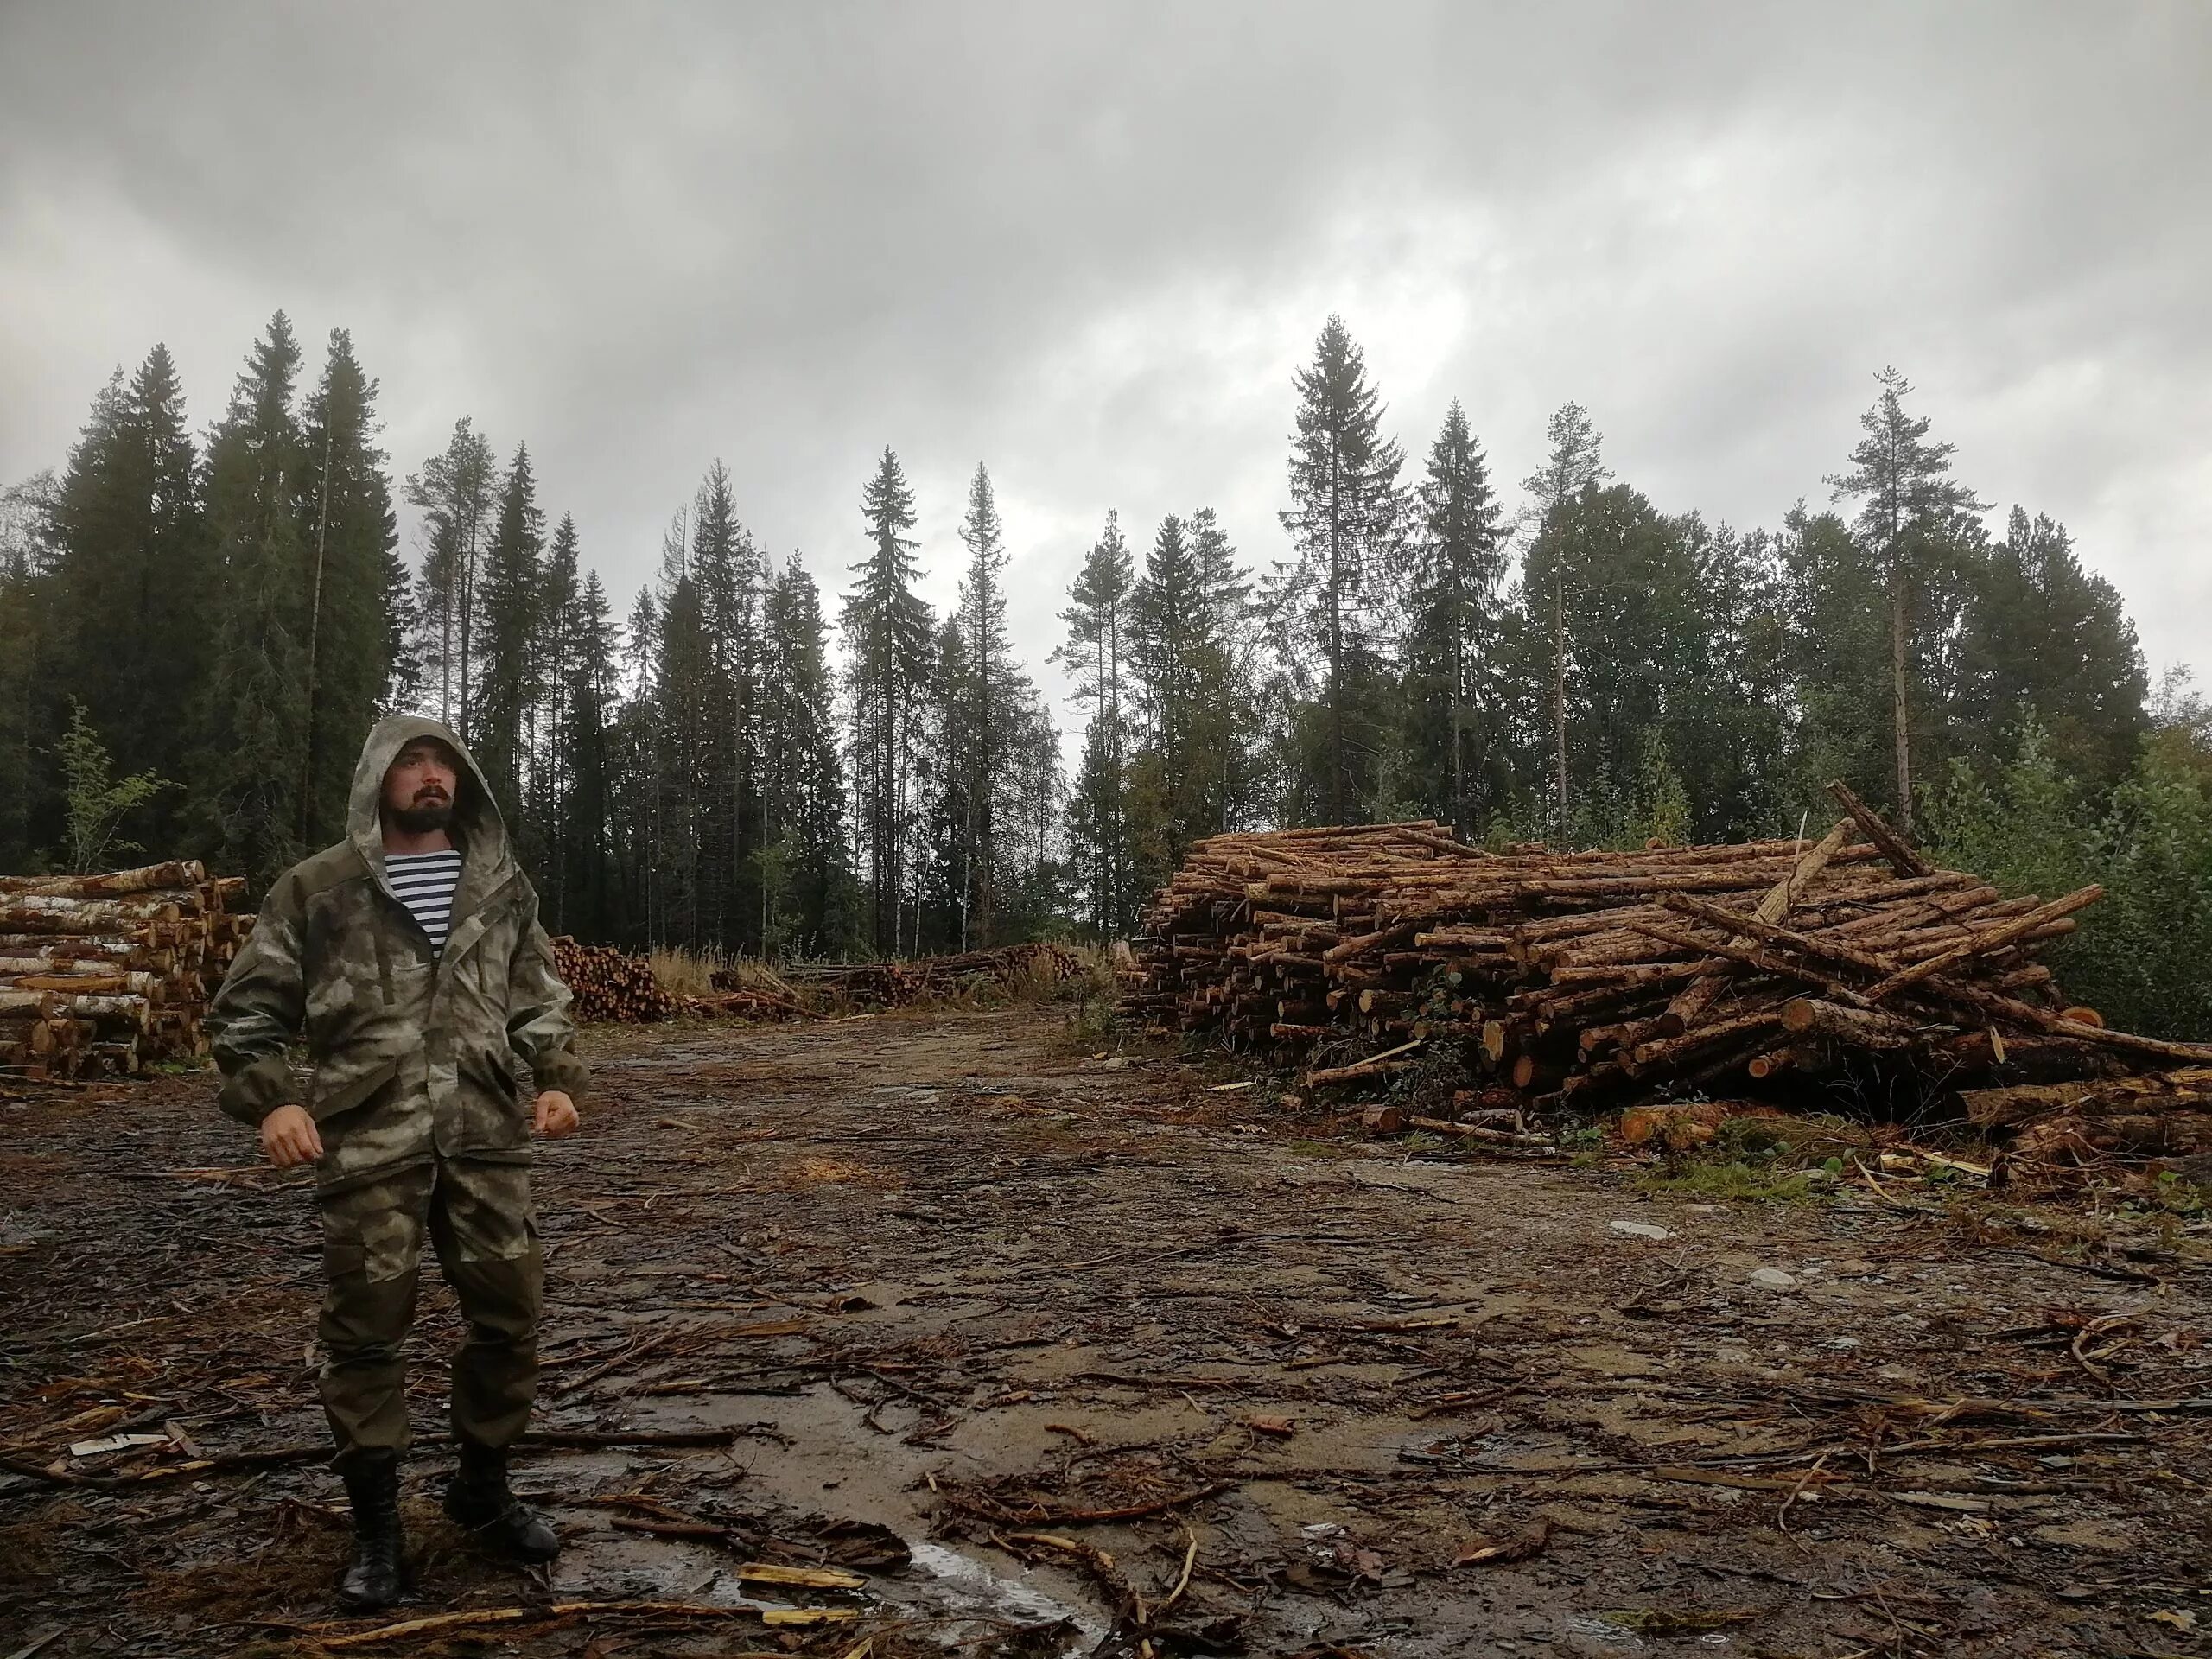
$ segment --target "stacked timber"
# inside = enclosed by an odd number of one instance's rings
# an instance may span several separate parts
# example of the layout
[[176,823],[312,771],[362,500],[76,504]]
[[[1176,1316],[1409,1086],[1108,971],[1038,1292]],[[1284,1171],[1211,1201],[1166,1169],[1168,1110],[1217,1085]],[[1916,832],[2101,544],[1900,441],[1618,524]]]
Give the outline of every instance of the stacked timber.
[[648,958],[611,945],[585,944],[565,934],[551,939],[557,974],[573,994],[573,1017],[583,1022],[651,1022],[670,1019],[677,1011],[676,999],[658,985]]
[[87,876],[0,876],[0,1068],[14,1075],[69,1077],[109,1073],[130,1075],[153,1063],[189,1059],[207,1052],[203,1023],[207,1002],[251,929],[254,917],[229,908],[245,892],[244,878],[212,879],[197,861],[175,861]]
[[2112,1158],[2202,1159],[2212,1154],[2212,1065],[2159,1072],[1967,1090],[1961,1099],[1974,1124],[2006,1140],[2006,1156],[2015,1166],[2050,1165],[2091,1168]]
[[2095,887],[2053,901],[2007,897],[1974,875],[1935,868],[1839,784],[1845,816],[1821,839],[1576,853],[1523,845],[1495,854],[1467,845],[1430,822],[1219,836],[1199,843],[1153,902],[1123,980],[1122,1014],[1154,1029],[1220,1033],[1237,1046],[1306,1066],[1309,1085],[1378,1082],[1452,1048],[1469,1071],[1473,1104],[1598,1109],[1692,1093],[1750,1092],[1847,1073],[1861,1086],[1904,1080],[1920,1093],[1975,1083],[2100,1077],[2160,1065],[2212,1063],[2212,1048],[2107,1032],[2092,1011],[2064,1007],[2038,947],[2072,931]]

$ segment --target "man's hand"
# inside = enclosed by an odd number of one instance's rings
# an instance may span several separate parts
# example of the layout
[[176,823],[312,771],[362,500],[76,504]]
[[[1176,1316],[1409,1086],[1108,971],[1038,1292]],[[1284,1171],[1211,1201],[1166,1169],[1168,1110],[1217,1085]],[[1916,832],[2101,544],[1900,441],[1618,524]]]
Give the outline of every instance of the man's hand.
[[560,1090],[548,1090],[537,1096],[535,1109],[535,1128],[537,1133],[553,1138],[560,1138],[573,1133],[578,1126],[579,1119],[576,1109],[569,1095]]
[[320,1160],[324,1151],[315,1121],[305,1109],[294,1103],[278,1107],[263,1118],[260,1127],[261,1140],[270,1163],[277,1168],[287,1168]]

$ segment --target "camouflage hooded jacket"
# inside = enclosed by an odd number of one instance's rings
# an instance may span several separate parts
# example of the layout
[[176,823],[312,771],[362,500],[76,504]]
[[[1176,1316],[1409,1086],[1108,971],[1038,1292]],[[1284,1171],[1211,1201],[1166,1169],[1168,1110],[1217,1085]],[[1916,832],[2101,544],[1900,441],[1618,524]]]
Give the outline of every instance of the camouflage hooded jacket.
[[[371,729],[353,779],[346,840],[294,866],[274,884],[210,1008],[213,1053],[226,1078],[219,1102],[227,1115],[253,1125],[282,1103],[302,1103],[316,1120],[325,1150],[317,1172],[322,1186],[354,1185],[399,1166],[446,1156],[526,1162],[534,1092],[554,1089],[581,1094],[588,1076],[573,1052],[569,990],[557,977],[531,886],[516,862],[493,798],[469,753],[445,726],[425,718],[389,717]],[[461,760],[451,835],[464,855],[442,953],[391,890],[386,875],[379,810],[383,777],[404,745],[425,736],[446,742]],[[285,1048],[303,1039],[315,1071],[303,1101],[291,1079]],[[525,1090],[517,1059],[527,1065],[536,1090]]]

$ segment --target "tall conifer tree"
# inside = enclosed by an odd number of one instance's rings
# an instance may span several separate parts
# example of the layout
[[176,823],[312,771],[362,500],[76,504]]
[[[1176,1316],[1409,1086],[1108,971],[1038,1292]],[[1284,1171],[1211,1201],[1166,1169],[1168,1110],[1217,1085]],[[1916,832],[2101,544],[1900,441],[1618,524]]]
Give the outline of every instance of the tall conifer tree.
[[911,531],[917,523],[913,496],[895,454],[887,447],[863,494],[861,508],[870,552],[852,568],[859,580],[845,600],[841,618],[849,663],[851,740],[860,842],[868,868],[871,933],[876,950],[888,954],[899,949],[900,907],[905,893],[917,705],[932,671],[933,623],[929,607],[912,590],[917,571]]
[[385,453],[374,444],[376,383],[361,371],[346,330],[332,330],[321,381],[306,399],[301,442],[303,553],[308,562],[302,674],[306,690],[304,766],[301,781],[298,832],[302,845],[320,846],[343,836],[351,780],[362,735],[380,709],[393,673],[392,564],[398,543]]
[[1495,798],[1488,772],[1503,759],[1497,694],[1500,597],[1507,562],[1499,512],[1485,462],[1460,404],[1454,399],[1428,456],[1427,474],[1418,489],[1419,524],[1411,548],[1405,696],[1415,778],[1422,801],[1464,835],[1472,838]]
[[1306,705],[1298,742],[1297,810],[1342,823],[1368,810],[1387,716],[1383,675],[1396,631],[1396,565],[1404,512],[1397,485],[1402,451],[1382,430],[1382,407],[1359,349],[1340,317],[1332,315],[1317,341],[1313,362],[1294,377],[1299,400],[1289,473],[1291,506],[1280,516],[1294,547],[1292,560],[1279,570],[1276,601],[1286,634],[1294,689]]
[[298,856],[301,790],[307,766],[304,624],[309,564],[303,487],[307,474],[302,436],[293,404],[302,353],[288,319],[279,311],[254,349],[209,443],[207,512],[221,574],[222,608],[215,635],[215,665],[208,690],[205,775],[214,783],[209,796],[224,864],[265,883]]
[[457,423],[444,452],[428,459],[406,484],[407,500],[423,513],[428,545],[421,576],[419,605],[426,682],[435,680],[437,715],[472,741],[477,583],[482,545],[493,509],[497,469],[491,444],[464,416]]
[[1917,610],[1929,588],[1940,588],[1955,576],[1948,567],[1957,555],[1956,520],[1987,510],[1968,488],[1947,476],[1955,444],[1929,442],[1929,417],[1908,417],[1903,402],[1913,389],[1899,371],[1887,366],[1877,375],[1882,393],[1859,421],[1865,435],[1850,454],[1851,471],[1829,478],[1836,499],[1864,498],[1854,527],[1863,546],[1882,572],[1888,613],[1896,811],[1899,828],[1910,835],[1913,815],[1911,685],[1916,671]]

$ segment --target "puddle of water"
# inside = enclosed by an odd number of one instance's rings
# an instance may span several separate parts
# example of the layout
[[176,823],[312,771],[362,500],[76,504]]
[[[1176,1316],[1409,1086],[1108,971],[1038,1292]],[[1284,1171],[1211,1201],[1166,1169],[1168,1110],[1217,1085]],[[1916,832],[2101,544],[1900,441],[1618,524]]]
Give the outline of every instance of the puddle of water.
[[1093,1611],[1051,1596],[1031,1582],[1003,1576],[985,1562],[956,1550],[929,1541],[910,1541],[914,1569],[932,1576],[939,1601],[949,1599],[956,1611],[1033,1624],[1066,1619],[1075,1633],[1062,1652],[1063,1656],[1087,1653],[1107,1636],[1109,1628]]

